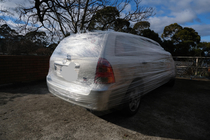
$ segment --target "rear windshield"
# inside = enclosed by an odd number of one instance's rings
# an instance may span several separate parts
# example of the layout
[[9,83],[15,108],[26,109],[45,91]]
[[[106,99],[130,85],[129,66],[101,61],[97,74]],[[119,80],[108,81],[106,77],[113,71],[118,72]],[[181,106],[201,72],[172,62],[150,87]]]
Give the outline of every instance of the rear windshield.
[[75,57],[98,57],[100,53],[102,46],[102,45],[104,42],[104,33],[94,33],[92,34],[88,33],[86,34],[81,34],[71,35],[71,36],[66,38],[60,42],[60,43],[55,50],[53,54],[54,55],[66,56],[69,55]]

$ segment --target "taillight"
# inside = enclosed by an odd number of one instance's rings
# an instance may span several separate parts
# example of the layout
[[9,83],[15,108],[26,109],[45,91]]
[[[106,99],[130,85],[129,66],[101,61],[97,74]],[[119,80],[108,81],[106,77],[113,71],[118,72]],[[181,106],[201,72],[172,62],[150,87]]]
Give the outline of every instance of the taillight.
[[104,58],[99,58],[96,70],[96,73],[94,81],[96,83],[103,84],[107,84],[114,83],[115,81],[115,79],[112,67],[110,63]]

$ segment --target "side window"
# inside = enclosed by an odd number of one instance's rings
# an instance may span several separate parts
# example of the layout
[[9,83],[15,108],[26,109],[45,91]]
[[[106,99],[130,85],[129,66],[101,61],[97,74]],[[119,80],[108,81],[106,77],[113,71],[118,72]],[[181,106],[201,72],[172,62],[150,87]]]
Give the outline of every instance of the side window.
[[134,41],[133,42],[132,38],[124,36],[118,36],[116,37],[115,46],[115,55],[118,56],[132,56],[136,55],[136,45]]
[[115,55],[118,56],[135,56],[139,55],[143,53],[150,53],[160,51],[164,50],[163,49],[158,43],[151,41],[147,39],[145,39],[138,37],[122,36],[118,36],[116,37],[115,46]]
[[147,44],[149,44],[149,47],[153,49],[160,50],[165,50],[160,46],[161,45],[157,43],[146,39],[141,39]]

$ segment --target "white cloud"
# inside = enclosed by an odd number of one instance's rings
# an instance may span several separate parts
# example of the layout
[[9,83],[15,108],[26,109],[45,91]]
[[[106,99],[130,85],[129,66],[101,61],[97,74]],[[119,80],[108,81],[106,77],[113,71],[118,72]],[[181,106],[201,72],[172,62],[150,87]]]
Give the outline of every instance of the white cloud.
[[[210,27],[209,23],[201,23],[202,21],[206,21],[201,19],[203,18],[200,18],[200,14],[206,14],[210,12],[210,7],[209,9],[210,4],[210,0],[154,0],[142,0],[142,4],[145,6],[152,6],[157,8],[156,16],[151,17],[150,16],[149,21],[151,24],[151,29],[158,33],[161,35],[163,31],[164,27],[174,23],[177,23],[183,26],[187,26],[193,28],[201,36],[210,36]],[[196,21],[197,22],[199,23],[197,25]],[[190,22],[190,26],[188,26],[189,24]]]
[[187,26],[192,28],[195,29],[196,33],[197,31],[199,35],[202,36],[210,36],[210,24],[205,24],[201,25],[195,25]]
[[7,22],[7,26],[8,24],[10,28],[17,29],[17,24],[12,21],[13,20],[8,20]]
[[0,9],[3,10],[8,10],[10,13],[7,15],[8,14],[4,15],[9,17],[7,19],[11,18],[15,19],[14,20],[19,18],[19,13],[16,11],[15,10],[16,8],[22,6],[26,7],[30,7],[32,3],[28,0],[6,0],[2,2],[0,2]]
[[197,16],[196,17],[196,13],[195,15],[194,12],[190,10],[183,10],[185,11],[176,12],[175,14],[175,12],[170,15],[176,16],[174,18],[174,20],[180,23],[191,22],[193,22],[194,18],[195,20]]
[[129,3],[125,8],[126,13],[127,12],[131,11],[131,5]]
[[157,33],[162,34],[164,27],[174,23],[183,24],[187,22],[193,22],[193,21],[196,17],[196,15],[194,14],[192,14],[192,12],[188,10],[184,10],[184,11],[177,13],[173,13],[172,15],[174,16],[155,17],[151,17],[150,16],[149,21],[151,25],[151,29],[155,30],[155,32],[159,32]]
[[28,0],[6,0],[2,2],[1,1],[0,6],[1,8],[5,8],[12,9],[16,8],[16,7],[21,5],[24,6],[30,6],[31,4],[32,3]]
[[[150,16],[149,21],[151,24],[151,29],[158,33],[160,36],[163,33],[164,27],[174,23],[177,23],[183,26],[184,28],[184,23],[189,21],[193,19],[193,16],[190,16],[187,14],[189,12],[183,13],[183,15],[182,16],[180,12],[180,16],[178,13],[176,17],[166,17],[168,16],[161,17],[151,17]],[[197,31],[200,36],[209,36],[210,34],[210,24],[201,24],[203,25],[197,24],[193,24],[195,25],[189,25],[186,27],[190,27],[194,29],[195,29],[196,33]]]
[[194,5],[193,9],[195,9],[195,10],[198,14],[206,12],[204,13],[209,12],[210,12],[210,0],[196,0],[198,1],[194,1]]
[[[158,33],[160,36],[163,33],[164,27],[174,23],[177,23],[183,26],[184,27],[185,20],[187,21],[188,21],[187,17],[186,20],[185,18],[187,14],[183,14],[183,18],[173,17],[166,17],[168,16],[160,17],[153,17],[149,18],[149,22],[151,23],[151,29]],[[210,24],[201,24],[203,25],[197,24],[193,24],[195,25],[188,25],[187,27],[193,28],[201,37],[207,36],[210,36]],[[201,41],[203,41],[202,38],[201,39]],[[210,40],[210,39],[208,40],[209,42]]]
[[153,6],[163,6],[169,10],[171,10],[171,12],[178,12],[183,10],[184,9],[188,10],[193,11],[197,14],[205,13],[210,12],[210,7],[209,9],[210,1],[210,0],[142,0],[142,5]]
[[150,28],[159,34],[162,34],[164,27],[172,23],[171,21],[174,19],[166,16],[164,17],[150,17],[149,20],[151,28],[150,26]]

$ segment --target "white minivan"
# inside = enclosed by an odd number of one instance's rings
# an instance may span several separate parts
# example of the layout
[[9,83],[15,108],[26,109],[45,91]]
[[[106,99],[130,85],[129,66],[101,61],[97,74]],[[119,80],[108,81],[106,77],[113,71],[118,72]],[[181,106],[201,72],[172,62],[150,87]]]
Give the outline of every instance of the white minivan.
[[50,92],[62,99],[77,105],[82,106],[91,110],[102,111],[116,107],[120,105],[123,106],[123,111],[129,115],[133,115],[139,110],[140,100],[141,96],[162,85],[165,84],[173,85],[175,77],[175,65],[172,57],[170,53],[165,51],[158,43],[150,39],[143,37],[126,33],[105,31],[106,32],[92,32],[72,35],[62,40],[53,53],[50,59],[50,65],[49,72],[47,76],[47,84]]

